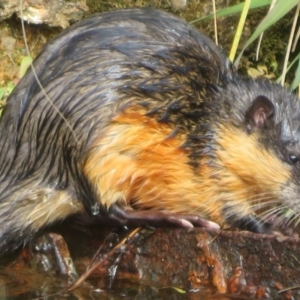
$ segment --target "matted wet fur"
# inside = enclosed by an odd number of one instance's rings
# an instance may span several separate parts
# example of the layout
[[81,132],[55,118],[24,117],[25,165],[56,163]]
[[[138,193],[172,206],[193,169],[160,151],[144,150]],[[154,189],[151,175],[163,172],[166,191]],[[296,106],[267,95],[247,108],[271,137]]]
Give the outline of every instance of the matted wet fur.
[[165,12],[149,9],[131,9],[104,13],[88,18],[72,26],[46,45],[33,64],[44,91],[40,88],[33,73],[30,69],[10,96],[1,118],[0,131],[0,249],[5,250],[21,245],[42,228],[75,213],[101,214],[115,206],[170,213],[195,214],[221,224],[226,223],[259,232],[267,232],[271,225],[299,220],[299,165],[300,151],[299,146],[300,104],[295,95],[278,85],[262,80],[244,79],[234,72],[229,61],[212,41],[184,21]]

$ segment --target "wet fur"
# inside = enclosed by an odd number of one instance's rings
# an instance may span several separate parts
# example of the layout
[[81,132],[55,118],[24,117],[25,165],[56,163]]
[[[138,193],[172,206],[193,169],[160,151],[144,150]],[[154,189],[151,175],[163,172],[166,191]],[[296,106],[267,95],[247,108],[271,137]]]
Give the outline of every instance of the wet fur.
[[[230,63],[213,42],[182,20],[160,11],[136,9],[105,13],[87,19],[72,26],[48,44],[34,62],[34,67],[47,95],[67,120],[68,125],[53,108],[36,82],[33,73],[29,70],[8,99],[0,124],[0,220],[0,248],[4,250],[23,243],[40,229],[71,214],[85,211],[94,215],[117,203],[130,205],[136,209],[164,210],[169,212],[196,213],[219,223],[228,222],[233,224],[242,218],[259,214],[267,220],[271,209],[280,205],[279,213],[286,210],[299,213],[299,167],[291,164],[286,153],[299,153],[299,100],[280,86],[264,81],[245,80],[233,71]],[[275,107],[275,117],[265,126],[250,133],[245,116],[254,99],[261,95],[268,97]]]

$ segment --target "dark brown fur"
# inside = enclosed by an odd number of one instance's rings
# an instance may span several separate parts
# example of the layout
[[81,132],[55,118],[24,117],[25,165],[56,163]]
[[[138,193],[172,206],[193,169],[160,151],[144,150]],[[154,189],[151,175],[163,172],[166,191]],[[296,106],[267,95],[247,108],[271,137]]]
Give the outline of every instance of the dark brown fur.
[[[9,98],[0,123],[0,220],[0,249],[5,250],[23,243],[41,228],[75,213],[87,212],[94,215],[115,205],[131,206],[139,210],[147,209],[175,213],[194,213],[219,223],[225,222],[257,231],[266,231],[265,222],[272,222],[274,214],[281,222],[288,212],[292,219],[299,214],[299,163],[291,158],[300,158],[299,137],[300,105],[298,99],[280,86],[264,81],[245,80],[232,71],[231,64],[213,42],[182,20],[160,11],[137,9],[111,12],[92,17],[76,24],[46,45],[33,64],[44,90],[53,103],[52,105],[41,90],[30,69]],[[59,115],[53,105],[59,110]]]

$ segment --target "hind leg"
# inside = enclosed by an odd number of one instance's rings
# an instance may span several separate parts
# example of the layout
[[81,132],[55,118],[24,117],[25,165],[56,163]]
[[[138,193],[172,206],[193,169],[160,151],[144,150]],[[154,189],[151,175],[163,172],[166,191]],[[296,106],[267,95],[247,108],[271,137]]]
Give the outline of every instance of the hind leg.
[[83,207],[78,199],[74,199],[68,192],[40,185],[38,181],[30,180],[21,182],[18,186],[11,187],[7,194],[2,194],[0,214],[1,225],[0,230],[0,250],[5,251],[15,249],[29,241],[39,230],[43,228],[67,217],[75,213],[80,213],[84,211]]

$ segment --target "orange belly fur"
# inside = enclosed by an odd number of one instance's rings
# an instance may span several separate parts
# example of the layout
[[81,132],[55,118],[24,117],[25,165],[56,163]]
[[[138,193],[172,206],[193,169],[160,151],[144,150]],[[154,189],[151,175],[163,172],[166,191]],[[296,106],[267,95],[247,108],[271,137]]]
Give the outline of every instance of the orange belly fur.
[[[116,116],[110,126],[106,129],[105,136],[96,141],[91,147],[90,153],[84,167],[84,172],[96,188],[99,201],[108,207],[118,201],[140,209],[152,209],[183,213],[200,213],[205,216],[208,208],[204,200],[214,198],[214,189],[205,188],[203,179],[196,175],[193,167],[189,164],[188,151],[180,147],[185,141],[184,134],[172,135],[174,128],[167,124],[159,122],[144,115],[144,110],[131,108]],[[209,184],[209,179],[205,182]]]

